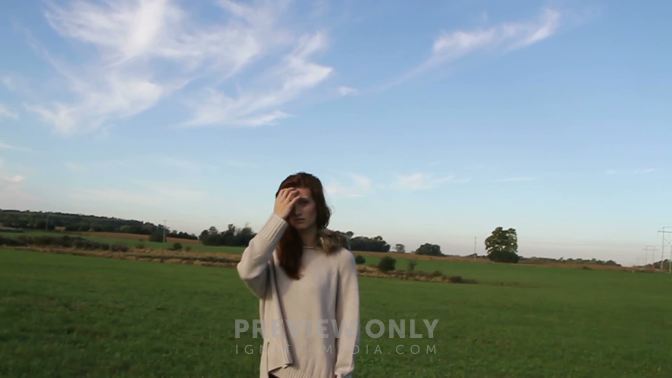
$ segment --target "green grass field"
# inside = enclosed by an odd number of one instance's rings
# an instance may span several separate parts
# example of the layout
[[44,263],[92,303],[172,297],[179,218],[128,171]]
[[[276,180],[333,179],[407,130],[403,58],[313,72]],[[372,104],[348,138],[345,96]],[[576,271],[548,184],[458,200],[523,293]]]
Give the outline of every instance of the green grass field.
[[[666,274],[553,268],[520,265],[419,261],[416,270],[435,270],[478,280],[477,285],[465,285],[360,277],[362,327],[370,319],[418,319],[440,319],[433,339],[371,339],[363,332],[355,369],[358,377],[539,376],[577,377],[600,376],[672,377],[672,277]],[[166,264],[54,254],[0,248],[0,376],[198,376],[255,377],[258,373],[260,339],[234,339],[234,318],[253,320],[258,317],[258,302],[239,279],[235,269]],[[254,354],[244,354],[244,345],[253,345]],[[418,345],[420,352],[412,355],[412,345]],[[426,353],[426,346],[435,346],[435,352]],[[405,261],[397,269],[406,269]]]

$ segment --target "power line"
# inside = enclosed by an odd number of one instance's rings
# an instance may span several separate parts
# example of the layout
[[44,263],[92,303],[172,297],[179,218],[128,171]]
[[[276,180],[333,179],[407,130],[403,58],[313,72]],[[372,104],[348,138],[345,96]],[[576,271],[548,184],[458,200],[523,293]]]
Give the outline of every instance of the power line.
[[[664,253],[666,241],[666,234],[672,234],[672,231],[668,231],[665,229],[672,228],[672,226],[664,226],[657,232],[661,234],[661,255],[660,270],[663,271],[665,258],[664,257]],[[672,272],[672,255],[670,259],[668,262],[668,269],[671,274]],[[672,253],[672,247],[671,249],[671,255]]]
[[651,261],[652,267],[654,263],[655,265],[655,252],[657,251],[657,247],[656,247],[652,245],[647,245],[642,249],[645,254],[645,265],[649,265],[649,256],[651,256]]

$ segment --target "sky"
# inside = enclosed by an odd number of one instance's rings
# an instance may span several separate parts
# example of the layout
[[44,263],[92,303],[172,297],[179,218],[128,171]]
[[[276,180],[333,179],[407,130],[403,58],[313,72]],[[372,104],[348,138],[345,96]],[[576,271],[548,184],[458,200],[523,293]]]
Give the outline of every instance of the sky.
[[439,244],[445,254],[484,254],[484,239],[497,227],[516,228],[521,256],[611,259],[626,265],[659,261],[663,242],[668,254],[672,247],[657,231],[672,224],[672,48],[671,3],[666,1],[434,1],[196,2],[160,0],[96,2],[92,1],[3,1],[0,28],[0,209],[70,212],[144,220],[195,233],[211,226],[249,225],[257,232],[273,211],[274,195],[284,177],[300,171],[312,173],[322,181],[332,213],[329,228],[369,236],[381,235],[391,246],[401,242],[410,252],[423,243]]

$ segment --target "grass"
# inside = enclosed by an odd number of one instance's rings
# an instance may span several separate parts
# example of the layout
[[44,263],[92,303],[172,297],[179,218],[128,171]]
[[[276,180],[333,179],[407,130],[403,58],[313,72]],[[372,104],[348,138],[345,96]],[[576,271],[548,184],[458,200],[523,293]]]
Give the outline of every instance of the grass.
[[[669,299],[672,279],[669,275],[495,264],[419,261],[416,270],[435,270],[478,280],[478,285],[456,285],[360,277],[362,328],[369,319],[417,319],[440,319],[433,339],[372,339],[363,332],[356,363],[357,376],[477,377],[600,376],[664,377],[672,375],[672,303]],[[255,319],[258,315],[258,302],[238,278],[235,269],[165,264],[42,253],[0,247],[0,376],[90,375],[95,376],[258,376],[258,338],[234,339],[234,319]],[[251,345],[256,353],[248,354],[242,352],[244,345]],[[410,345],[417,345],[423,351],[412,355]],[[436,353],[425,353],[426,346],[435,347]]]

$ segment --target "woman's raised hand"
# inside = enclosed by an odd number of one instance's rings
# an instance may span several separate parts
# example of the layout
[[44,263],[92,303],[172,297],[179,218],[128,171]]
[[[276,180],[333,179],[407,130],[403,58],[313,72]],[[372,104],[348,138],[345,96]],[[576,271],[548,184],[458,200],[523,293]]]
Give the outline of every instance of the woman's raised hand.
[[295,203],[300,197],[300,193],[298,189],[294,188],[282,188],[276,198],[274,208],[274,213],[283,218],[287,219],[292,210]]

